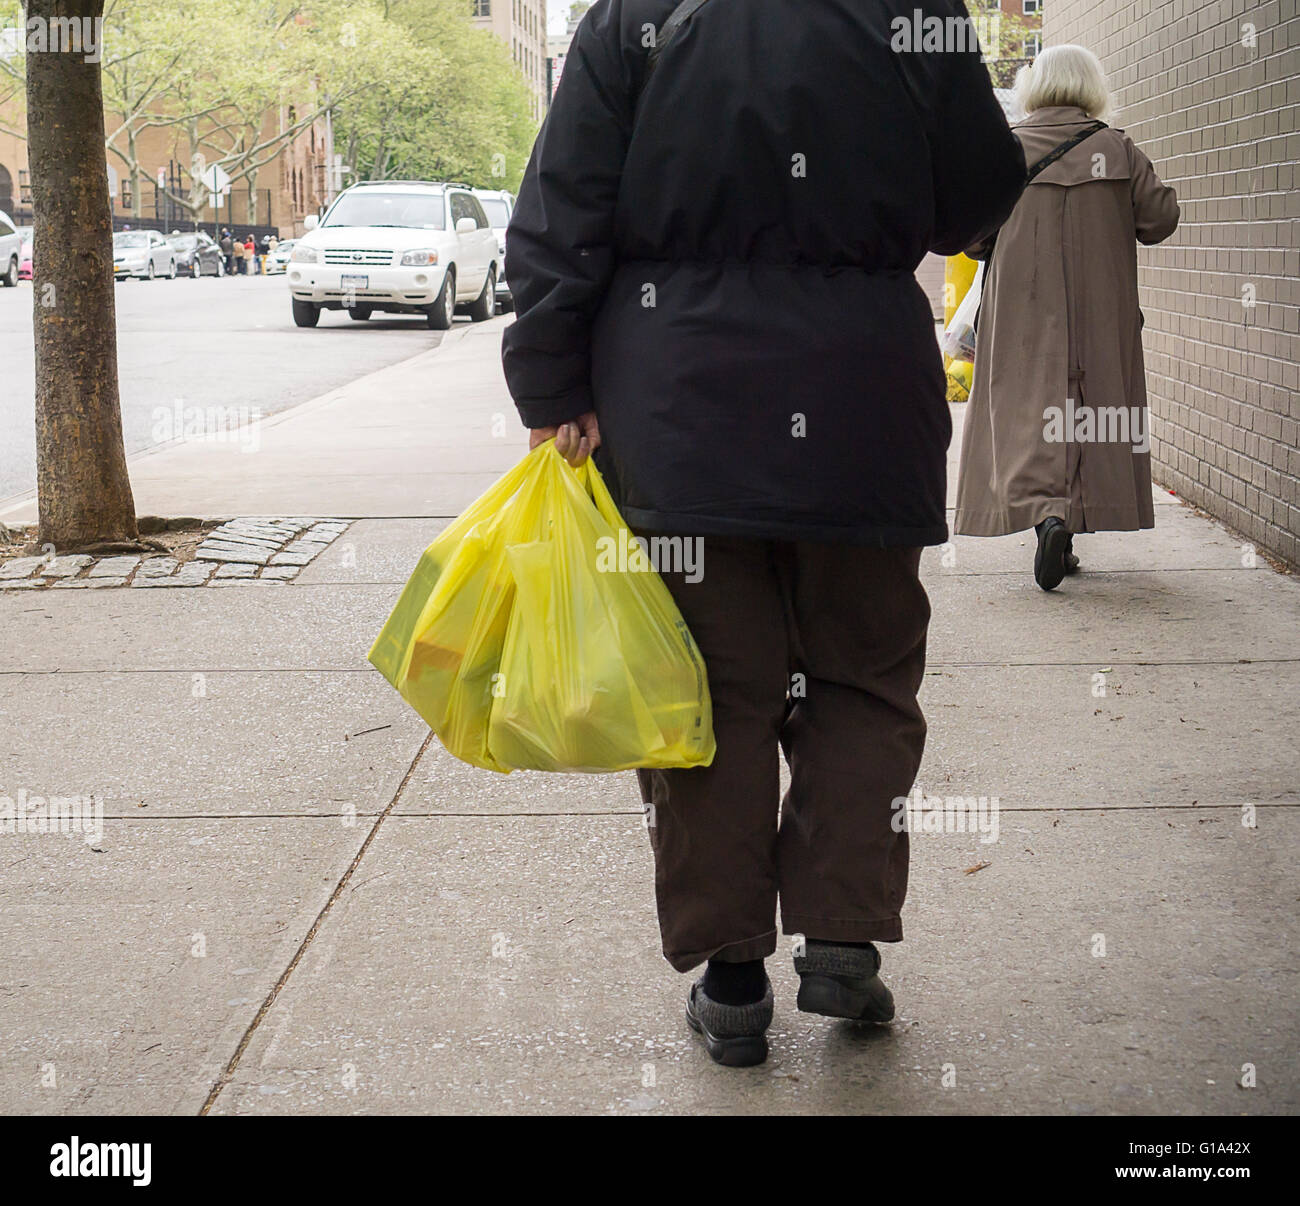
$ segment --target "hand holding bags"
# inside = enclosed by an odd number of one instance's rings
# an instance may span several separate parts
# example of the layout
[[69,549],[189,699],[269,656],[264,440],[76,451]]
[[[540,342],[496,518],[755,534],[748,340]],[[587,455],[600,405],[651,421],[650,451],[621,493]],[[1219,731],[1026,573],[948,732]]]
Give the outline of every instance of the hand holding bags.
[[[370,653],[370,660],[414,707],[456,757],[491,770],[613,771],[641,767],[708,766],[715,751],[704,661],[665,585],[630,538],[595,465],[568,466],[551,441],[540,446],[475,502],[427,550]],[[634,550],[619,562],[618,548]]]

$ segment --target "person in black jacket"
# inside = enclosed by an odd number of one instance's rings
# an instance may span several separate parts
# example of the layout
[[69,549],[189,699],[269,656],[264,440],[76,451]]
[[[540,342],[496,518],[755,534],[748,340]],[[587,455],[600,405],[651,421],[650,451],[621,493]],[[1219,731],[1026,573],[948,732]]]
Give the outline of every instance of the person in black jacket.
[[[908,838],[891,823],[919,767],[926,727],[917,702],[930,608],[917,574],[921,547],[946,541],[945,456],[952,429],[930,307],[913,274],[926,252],[955,253],[995,231],[1013,207],[1025,180],[1025,161],[994,96],[961,0],[714,0],[700,5],[647,64],[678,0],[597,0],[577,29],[557,92],[528,164],[508,233],[509,274],[518,317],[502,337],[505,377],[534,447],[550,437],[575,464],[592,452],[630,526],[663,549],[689,547],[704,561],[659,566],[707,662],[718,751],[710,768],[643,772],[665,957],[680,972],[708,963],[688,995],[687,1018],[719,1062],[742,1065],[764,1059],[773,998],[762,960],[776,949],[776,910],[795,941],[801,1010],[882,1022],[893,1015],[874,942],[900,940]],[[778,745],[784,749],[793,781],[778,813]]]

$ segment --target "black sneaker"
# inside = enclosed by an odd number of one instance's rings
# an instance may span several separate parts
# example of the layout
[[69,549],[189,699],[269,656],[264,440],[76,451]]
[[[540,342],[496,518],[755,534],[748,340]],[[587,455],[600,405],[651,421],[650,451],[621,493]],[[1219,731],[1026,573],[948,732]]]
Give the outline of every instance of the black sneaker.
[[1034,574],[1037,584],[1045,591],[1053,590],[1061,583],[1067,571],[1066,555],[1070,540],[1070,534],[1061,520],[1053,516],[1036,525],[1038,541],[1034,565]]
[[794,956],[794,966],[801,978],[796,1005],[800,1011],[864,1022],[887,1023],[895,1016],[893,996],[879,976],[880,954],[873,945],[847,946],[811,941],[806,944],[805,954]]
[[712,1059],[723,1066],[746,1067],[763,1063],[767,1059],[768,1047],[765,1035],[773,1020],[774,998],[770,980],[761,1001],[739,1006],[725,1005],[710,999],[702,988],[702,981],[697,980],[689,991],[685,1017],[692,1030],[701,1035]]
[[1064,560],[1065,566],[1065,573],[1067,576],[1072,575],[1078,572],[1080,567],[1080,560],[1073,550],[1073,534],[1071,534],[1066,548]]

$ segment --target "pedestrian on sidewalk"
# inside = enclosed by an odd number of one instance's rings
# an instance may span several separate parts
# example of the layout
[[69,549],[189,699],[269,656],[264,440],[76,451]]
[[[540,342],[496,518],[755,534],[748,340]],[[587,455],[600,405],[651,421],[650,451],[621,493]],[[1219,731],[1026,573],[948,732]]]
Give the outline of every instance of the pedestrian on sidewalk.
[[255,243],[253,234],[251,232],[247,235],[242,247],[242,253],[245,275],[252,275],[254,270]]
[[222,228],[218,245],[223,257],[223,271],[225,275],[233,274],[234,269],[233,240],[228,229]]
[[1154,526],[1145,379],[1138,298],[1136,244],[1158,244],[1174,232],[1180,215],[1175,191],[1161,182],[1148,158],[1123,131],[1104,124],[1111,98],[1101,64],[1093,53],[1081,46],[1063,45],[1046,50],[1017,76],[1016,94],[1026,118],[1014,127],[1032,176],[1023,196],[996,238],[967,250],[987,262],[977,326],[973,383],[965,418],[954,528],[963,535],[996,536],[1036,528],[1035,580],[1047,591],[1080,566],[1072,546],[1074,533],[1146,529]]
[[[922,680],[929,606],[918,576],[921,547],[945,542],[945,451],[952,432],[930,306],[913,273],[928,250],[951,254],[990,234],[1012,209],[1025,177],[1022,160],[974,44],[926,49],[889,29],[913,26],[912,0],[863,7],[774,0],[739,5],[661,0],[605,0],[582,18],[550,114],[537,139],[508,231],[516,320],[502,338],[506,378],[534,446],[551,437],[575,464],[593,451],[626,519],[638,533],[689,540],[703,552],[702,574],[661,571],[706,660],[718,751],[711,767],[640,774],[654,852],[663,953],[680,973],[708,964],[687,995],[687,1018],[718,1062],[739,1065],[763,1060],[774,1001],[763,960],[777,948],[776,912],[795,941],[801,1010],[882,1022],[894,1014],[874,943],[900,941],[909,838],[892,824],[919,765],[927,729],[915,695]],[[952,27],[966,17],[959,1],[930,4]],[[779,801],[779,749],[791,764],[791,790]],[[658,30],[653,53],[645,49],[647,23]]]

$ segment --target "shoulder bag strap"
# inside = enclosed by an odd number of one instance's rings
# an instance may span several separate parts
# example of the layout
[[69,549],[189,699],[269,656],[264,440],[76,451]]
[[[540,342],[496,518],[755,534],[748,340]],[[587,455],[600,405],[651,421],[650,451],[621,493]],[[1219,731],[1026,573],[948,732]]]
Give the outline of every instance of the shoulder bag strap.
[[1109,127],[1104,122],[1094,121],[1071,136],[1034,164],[1027,172],[1026,185],[1035,177],[1093,134]]
[[[1085,140],[1101,130],[1109,128],[1105,122],[1093,121],[1069,137],[1029,168],[1027,172],[1026,186],[1039,174]],[[985,264],[985,281],[992,272],[994,255],[998,235],[995,231],[988,253],[984,258]],[[977,330],[982,301],[981,297],[981,306],[977,307],[973,325]]]
[[683,0],[671,14],[657,34],[648,56],[645,80],[647,81],[654,70],[663,51],[679,30],[708,0]]

